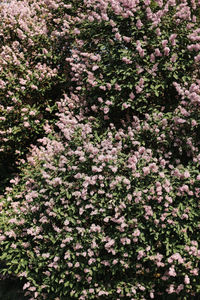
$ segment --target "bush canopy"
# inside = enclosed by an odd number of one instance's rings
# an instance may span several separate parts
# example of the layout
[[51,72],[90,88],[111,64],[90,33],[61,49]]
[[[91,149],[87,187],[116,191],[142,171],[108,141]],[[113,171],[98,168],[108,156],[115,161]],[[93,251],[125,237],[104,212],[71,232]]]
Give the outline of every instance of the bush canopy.
[[0,60],[1,76],[0,108],[2,113],[0,119],[1,165],[3,170],[7,163],[10,167],[9,174],[2,174],[2,186],[0,224],[0,258],[2,262],[1,273],[14,275],[25,281],[24,290],[29,299],[47,299],[51,300],[88,299],[172,299],[196,299],[200,294],[200,239],[199,235],[200,221],[199,205],[200,179],[199,169],[200,159],[200,80],[199,76],[200,48],[200,2],[193,0],[132,0],[90,0],[69,2],[64,0],[14,1],[1,7],[2,22],[0,26],[1,48]]

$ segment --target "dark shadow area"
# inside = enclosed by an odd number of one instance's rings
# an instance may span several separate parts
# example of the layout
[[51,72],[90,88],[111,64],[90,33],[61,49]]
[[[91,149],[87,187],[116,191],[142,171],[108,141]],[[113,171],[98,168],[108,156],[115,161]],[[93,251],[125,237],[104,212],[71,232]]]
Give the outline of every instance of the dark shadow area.
[[23,291],[23,287],[24,283],[19,280],[19,279],[12,277],[9,278],[0,280],[0,299],[3,300],[28,300],[28,297],[25,297]]

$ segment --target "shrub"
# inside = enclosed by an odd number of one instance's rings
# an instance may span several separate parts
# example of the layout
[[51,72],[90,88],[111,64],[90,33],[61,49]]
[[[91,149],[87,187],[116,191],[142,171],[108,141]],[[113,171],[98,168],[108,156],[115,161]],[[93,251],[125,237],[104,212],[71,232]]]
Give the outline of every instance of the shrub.
[[76,93],[82,96],[85,101],[85,111],[90,115],[101,116],[101,120],[109,120],[103,125],[113,122],[118,126],[120,118],[124,119],[128,113],[136,115],[142,119],[145,113],[150,113],[155,109],[171,112],[179,105],[180,99],[174,83],[186,87],[199,78],[199,31],[199,3],[195,1],[155,1],[146,0],[142,1],[88,1],[84,12],[81,6],[78,11],[81,16],[76,24],[74,42],[73,55],[67,59],[72,67],[73,80],[76,84]]
[[[55,128],[46,127],[46,135],[40,138],[37,145],[32,145],[29,155],[20,167],[21,173],[10,181],[12,186],[7,188],[1,202],[1,249],[0,258],[7,264],[1,270],[6,274],[13,274],[25,280],[24,290],[34,299],[120,299],[149,299],[174,296],[183,299],[197,297],[200,291],[199,268],[200,249],[199,228],[199,165],[200,161],[199,146],[199,99],[200,86],[198,64],[199,19],[195,18],[199,11],[199,4],[194,1],[146,1],[84,1],[74,2],[71,12],[69,34],[71,57],[66,56],[63,68],[69,67],[70,87],[56,103],[54,118]],[[151,71],[157,62],[158,72],[154,75]],[[145,70],[135,71],[136,63]],[[177,62],[171,59],[175,53]],[[61,30],[61,35],[64,40],[66,36]],[[170,58],[173,65],[169,66]],[[160,48],[160,53],[154,48]]]
[[[56,102],[62,95],[64,90],[68,90],[68,78],[62,65],[63,56],[69,55],[69,50],[63,53],[63,44],[67,48],[68,41],[64,38],[59,37],[60,26],[61,16],[66,17],[71,7],[62,8],[59,6],[60,0],[48,4],[47,1],[13,1],[6,5],[1,4],[1,15],[2,21],[0,27],[0,85],[1,89],[0,96],[0,160],[1,180],[9,174],[2,175],[5,168],[10,168],[9,173],[12,173],[16,167],[16,161],[23,158],[28,151],[29,143],[36,143],[38,138],[45,135],[45,127],[52,126],[55,122],[55,116]],[[69,23],[65,20],[65,27]],[[67,28],[65,28],[65,34],[67,35]]]
[[174,83],[187,87],[188,83],[195,82],[199,75],[198,35],[199,31],[199,6],[196,2],[162,1],[139,1],[127,2],[122,1],[110,2],[102,1],[98,3],[91,1],[87,4],[77,0],[71,4],[61,0],[51,1],[42,0],[36,3],[31,1],[13,1],[8,5],[1,6],[2,23],[0,29],[1,40],[0,45],[1,86],[0,105],[1,114],[0,125],[1,142],[0,146],[1,156],[0,160],[1,174],[5,172],[5,161],[9,161],[11,169],[8,173],[15,169],[17,160],[25,155],[31,142],[36,143],[37,138],[45,134],[44,126],[53,125],[55,121],[56,107],[55,103],[65,92],[74,101],[70,104],[78,113],[81,105],[89,115],[99,116],[103,127],[107,126],[111,120],[116,126],[120,127],[119,118],[125,119],[130,113],[144,119],[144,113],[152,112],[155,108],[173,112],[179,104],[179,98]]
[[[7,189],[7,195],[2,204],[1,260],[6,260],[7,265],[4,271],[27,279],[24,289],[38,299],[97,299],[114,299],[126,297],[126,299],[141,299],[157,297],[168,294],[178,294],[182,297],[197,295],[199,291],[199,239],[198,235],[199,225],[199,172],[199,154],[184,167],[179,160],[174,161],[172,153],[160,150],[159,159],[153,155],[153,150],[144,146],[143,133],[147,125],[151,125],[152,119],[142,121],[134,115],[130,126],[117,130],[112,122],[101,136],[98,131],[98,121],[93,117],[75,116],[67,110],[63,101],[57,125],[60,130],[59,134],[52,134],[47,138],[41,139],[42,146],[33,148],[20,177],[13,179],[13,187]],[[154,112],[154,118],[164,123],[159,112]],[[154,126],[155,135],[159,138],[159,125]],[[177,127],[171,125],[171,130]]]

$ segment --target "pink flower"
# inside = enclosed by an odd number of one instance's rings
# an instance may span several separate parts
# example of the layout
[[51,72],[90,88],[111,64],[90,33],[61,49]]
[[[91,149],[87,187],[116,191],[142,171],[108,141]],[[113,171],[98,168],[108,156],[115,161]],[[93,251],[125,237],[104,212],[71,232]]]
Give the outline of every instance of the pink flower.
[[113,246],[115,243],[115,241],[113,240],[111,240],[105,244],[105,248],[109,248]]
[[104,110],[104,114],[107,114],[109,112],[109,108],[108,107],[104,107],[103,112]]
[[169,293],[167,294],[172,294],[175,290],[174,289],[174,285],[172,283],[169,288],[170,289],[165,290]]
[[124,184],[129,185],[130,184],[130,180],[126,178],[123,180]]
[[76,35],[80,34],[80,30],[76,28],[74,30],[74,34]]
[[177,34],[171,34],[169,39],[173,47],[174,45],[175,47],[176,42],[175,44],[175,39],[177,36]]
[[160,28],[156,28],[156,32],[157,36],[160,36],[161,34]]
[[26,288],[30,287],[30,283],[28,282],[29,283],[25,283],[23,287],[23,290],[28,289]]
[[128,43],[132,40],[131,39],[130,37],[123,36],[124,41]]
[[170,276],[175,277],[177,275],[175,271],[174,266],[173,266],[169,268],[169,272],[168,272]]
[[162,55],[159,49],[157,47],[155,50],[155,56],[162,56]]
[[92,16],[88,16],[88,20],[91,22],[95,21],[94,20],[94,17]]
[[[112,86],[111,85],[110,83],[106,83],[106,85],[108,89],[109,90],[110,90]],[[109,103],[112,104],[112,103],[113,102]],[[109,104],[108,103],[108,105],[109,105]]]
[[151,62],[155,62],[155,55],[152,53],[150,56],[150,60]]
[[150,168],[148,167],[143,167],[143,169],[142,169],[145,176],[149,174],[150,172]]
[[118,32],[115,34],[115,38],[120,41],[122,40],[120,39],[122,39],[120,34]]
[[163,40],[162,43],[163,48],[165,48],[168,43],[168,40]]
[[184,177],[187,178],[191,177],[190,176],[190,175],[189,171],[185,171],[184,173]]
[[129,95],[129,96],[132,100],[136,97],[135,96],[132,91]]
[[80,265],[79,261],[78,263],[77,261],[74,266],[76,268],[78,268]]
[[58,262],[56,261],[60,260],[60,258],[56,256],[54,258],[54,262]]
[[69,221],[66,219],[64,223],[65,226],[69,225]]
[[152,292],[150,292],[150,298],[153,299],[154,297],[154,293]]
[[129,194],[128,193],[127,198],[130,202],[132,200],[132,196],[133,195]]
[[140,28],[144,25],[143,24],[139,18],[136,23],[136,27],[139,29],[142,29]]
[[116,173],[118,169],[117,167],[112,167],[111,165],[110,170],[111,168],[112,172]]
[[198,268],[194,268],[196,269],[190,270],[190,273],[194,275],[194,276],[198,276],[199,272],[198,273]]
[[182,284],[178,285],[178,286],[176,290],[177,293],[181,293],[179,292],[184,289],[184,286],[185,285]]
[[30,87],[33,89],[38,90],[38,87],[36,85],[32,84]]
[[189,279],[188,275],[185,275],[184,282],[185,284],[189,284],[190,283],[190,279]]
[[121,91],[121,87],[117,84],[115,84],[115,90]]
[[133,233],[132,235],[135,237],[140,236],[140,230],[138,229],[136,229]]
[[30,126],[29,122],[24,122],[23,125],[24,123],[24,127],[29,128],[27,127],[31,127]]
[[98,65],[94,65],[92,68],[93,71],[97,70],[99,67]]
[[138,253],[137,258],[137,260],[140,260],[144,255],[145,257],[145,253],[144,250],[140,250]]
[[170,49],[169,47],[165,47],[164,50],[164,55],[167,56],[169,55]]
[[196,126],[197,124],[196,120],[192,120],[191,123],[192,126]]

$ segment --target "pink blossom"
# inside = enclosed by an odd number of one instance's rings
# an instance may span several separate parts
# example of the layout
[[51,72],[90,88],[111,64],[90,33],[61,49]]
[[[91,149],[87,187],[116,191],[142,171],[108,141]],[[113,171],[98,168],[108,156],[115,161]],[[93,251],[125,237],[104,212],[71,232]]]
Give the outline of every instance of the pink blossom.
[[132,235],[135,237],[140,236],[140,230],[138,229],[136,229],[133,233]]
[[94,65],[92,68],[93,71],[97,70],[99,67],[98,65]]
[[108,107],[104,107],[103,112],[104,110],[104,114],[108,114],[109,110],[109,108]]
[[168,43],[168,40],[163,40],[162,43],[163,48],[165,48]]
[[115,35],[115,38],[120,41],[122,40],[120,39],[122,39],[120,34],[119,33],[118,31]]
[[129,96],[132,100],[136,97],[135,96],[132,91],[129,95]]
[[175,271],[174,266],[173,266],[169,268],[169,270],[168,274],[173,277],[175,277],[177,275]]
[[164,55],[167,56],[169,55],[170,49],[169,47],[165,47],[164,50]]
[[142,250],[141,249],[138,253],[137,258],[139,261],[144,255],[145,257],[145,252]]
[[172,283],[166,291],[169,293],[167,294],[171,294],[174,293],[175,289],[174,290],[174,285]]
[[185,285],[186,284],[190,284],[190,280],[188,276],[189,275],[185,275],[184,280]]
[[24,127],[29,128],[27,127],[31,127],[30,126],[29,122],[24,122],[23,125],[24,123]]
[[30,283],[28,282],[24,284],[23,289],[24,290],[30,287]]
[[150,172],[150,168],[148,167],[143,167],[143,170],[144,176],[148,175]]
[[198,273],[199,269],[198,268],[194,268],[196,269],[190,270],[190,273],[194,275],[194,276],[198,276],[199,272]]
[[143,25],[143,24],[139,18],[136,23],[136,27],[139,29],[141,29]]
[[162,55],[159,49],[157,47],[155,50],[155,56],[162,56]]
[[115,85],[115,90],[120,91],[121,91],[121,89],[120,85],[116,84]]
[[128,43],[132,40],[131,39],[130,37],[123,36],[124,41]]
[[154,299],[154,293],[152,292],[150,292],[150,298],[153,299]]
[[124,178],[123,182],[125,183],[123,184],[129,185],[130,184],[130,180],[126,178]]

